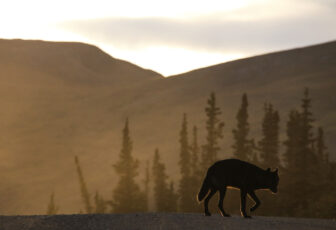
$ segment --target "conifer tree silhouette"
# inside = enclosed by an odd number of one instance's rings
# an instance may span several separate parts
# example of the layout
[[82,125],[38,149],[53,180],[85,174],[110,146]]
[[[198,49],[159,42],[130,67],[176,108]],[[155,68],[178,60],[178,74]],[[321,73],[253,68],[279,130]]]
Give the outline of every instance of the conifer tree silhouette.
[[169,205],[167,211],[170,212],[176,212],[178,209],[178,195],[175,190],[173,181],[171,181],[169,185],[168,191],[167,202]]
[[180,201],[179,202],[179,206],[181,211],[184,212],[191,212],[193,206],[195,202],[192,195],[193,193],[192,189],[191,172],[191,161],[190,148],[188,138],[188,128],[187,117],[184,113],[183,117],[181,129],[179,143],[180,141],[180,158],[179,162],[181,178],[180,179],[179,188],[178,192]]
[[117,185],[113,192],[113,212],[122,213],[134,212],[141,211],[145,211],[145,194],[140,190],[139,186],[135,183],[135,178],[138,174],[139,161],[133,158],[132,153],[132,142],[130,137],[129,124],[127,118],[124,128],[122,132],[123,136],[122,141],[122,147],[119,156],[118,162],[114,165],[117,175],[119,175],[119,180]]
[[313,165],[316,161],[313,148],[314,137],[313,130],[313,123],[314,121],[311,110],[311,99],[309,96],[309,89],[305,88],[301,106],[301,119],[302,117],[301,124],[302,124],[301,129],[301,139],[300,148],[298,153],[301,159],[301,164],[299,165],[300,171],[300,188],[303,193],[304,194],[300,196],[301,200],[300,207],[305,210],[307,208],[311,193],[312,186],[315,186],[310,182],[314,178],[318,180],[317,176],[317,167],[310,168],[306,167],[309,165]]
[[78,175],[81,192],[82,200],[84,204],[85,210],[85,212],[89,214],[92,213],[93,209],[93,208],[90,201],[90,195],[88,190],[86,184],[79,161],[78,157],[76,155],[75,158],[75,162]]
[[224,122],[222,122],[219,116],[221,115],[221,111],[219,107],[217,107],[216,96],[214,92],[212,92],[209,99],[207,101],[207,107],[205,108],[205,112],[207,117],[206,126],[207,135],[206,136],[206,143],[202,147],[201,163],[201,167],[202,175],[208,168],[213,163],[218,160],[218,153],[220,149],[218,141],[223,138],[223,132]]
[[144,183],[144,187],[145,203],[145,208],[148,212],[149,208],[150,188],[150,180],[151,182],[150,173],[150,168],[149,161],[147,161],[146,164],[145,173],[145,177],[143,181]]
[[176,198],[174,202],[175,194],[173,188],[168,187],[167,181],[168,177],[166,174],[165,169],[165,165],[161,162],[160,157],[159,150],[155,148],[155,152],[154,154],[152,172],[153,176],[154,188],[153,186],[154,194],[154,202],[156,207],[156,211],[161,212],[169,212],[176,211],[176,205],[173,204],[176,203]]
[[272,104],[265,104],[264,109],[264,117],[262,123],[262,138],[259,142],[260,158],[262,168],[266,168],[271,166],[276,167],[280,167],[279,150],[279,123],[280,119],[279,116],[278,111],[274,110]]
[[[324,138],[324,131],[322,127],[318,127],[316,142],[316,153],[318,157],[320,163],[323,165],[324,165],[328,163],[329,161],[329,155],[327,151],[327,149]],[[324,167],[322,166],[322,167],[323,169]]]
[[253,153],[254,146],[253,141],[248,139],[249,130],[248,115],[248,102],[247,95],[244,93],[242,97],[242,101],[241,106],[236,116],[237,122],[237,128],[233,130],[234,144],[232,145],[234,157],[244,161],[255,161]]
[[312,130],[314,121],[311,110],[311,101],[308,89],[305,89],[300,111],[295,110],[290,112],[289,119],[287,126],[287,139],[284,143],[286,147],[286,150],[283,156],[285,163],[284,176],[283,194],[284,199],[283,203],[286,207],[283,209],[287,209],[289,215],[309,216],[311,211],[309,207],[310,201],[315,199],[319,196],[317,190],[318,191],[320,177],[318,163],[318,156],[315,152],[314,144],[315,140],[314,135]]
[[[193,131],[192,142],[190,147],[191,159],[191,169],[190,184],[192,193],[191,196],[192,199],[195,199],[196,195],[199,191],[199,187],[202,181],[201,168],[199,158],[200,149],[198,143],[198,131],[197,126],[193,126]],[[197,203],[195,201],[192,207],[192,211],[197,212],[201,212],[202,210],[201,206]]]

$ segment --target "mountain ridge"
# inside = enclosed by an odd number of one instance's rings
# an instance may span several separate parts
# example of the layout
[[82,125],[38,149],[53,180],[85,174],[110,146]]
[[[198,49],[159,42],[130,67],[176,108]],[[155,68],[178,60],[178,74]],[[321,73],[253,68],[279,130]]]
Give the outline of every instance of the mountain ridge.
[[[54,192],[62,213],[77,213],[81,207],[80,193],[73,157],[79,156],[85,178],[91,194],[97,190],[108,200],[117,181],[112,166],[117,160],[121,146],[121,133],[126,117],[130,118],[130,129],[134,147],[133,155],[141,162],[140,175],[137,179],[141,182],[144,170],[144,162],[152,159],[154,149],[158,147],[171,179],[177,182],[179,171],[177,162],[178,156],[178,138],[183,112],[188,114],[189,130],[196,124],[199,129],[199,143],[203,144],[205,137],[205,121],[204,108],[210,92],[216,92],[218,105],[222,110],[221,119],[225,122],[224,137],[221,146],[220,158],[231,157],[232,131],[236,124],[235,116],[240,104],[242,94],[247,93],[249,101],[249,121],[251,125],[250,136],[258,140],[260,136],[264,102],[271,102],[280,111],[281,123],[281,142],[285,137],[285,130],[288,113],[291,109],[299,108],[304,88],[309,87],[313,101],[313,114],[317,121],[315,129],[320,125],[325,128],[327,146],[332,157],[335,158],[336,145],[333,141],[336,137],[336,99],[334,90],[336,86],[336,41],[326,46],[284,52],[280,55],[262,56],[211,66],[195,72],[182,74],[177,77],[164,78],[159,74],[139,68],[131,64],[132,68],[117,61],[117,65],[108,66],[110,59],[96,49],[80,45],[83,49],[62,48],[52,49],[57,55],[46,49],[49,52],[33,52],[36,48],[30,47],[23,59],[18,55],[17,44],[4,48],[0,41],[0,103],[4,108],[0,114],[0,129],[3,134],[0,139],[0,214],[40,214],[45,211],[50,194]],[[36,41],[35,46],[51,45]],[[40,62],[35,63],[35,56],[39,54]]]
[[336,40],[332,40],[330,41],[324,42],[305,46],[280,50],[264,53],[246,57],[232,60],[225,62],[220,63],[199,68],[184,72],[176,74],[170,75],[167,77],[179,77],[190,74],[193,74],[199,71],[210,68],[215,68],[224,65],[236,64],[240,62],[247,62],[256,58],[263,57],[270,57],[288,53],[289,52],[299,52],[303,50],[303,51],[308,49],[311,50],[316,48],[319,49],[322,47],[330,48],[331,45],[334,49],[336,45]]

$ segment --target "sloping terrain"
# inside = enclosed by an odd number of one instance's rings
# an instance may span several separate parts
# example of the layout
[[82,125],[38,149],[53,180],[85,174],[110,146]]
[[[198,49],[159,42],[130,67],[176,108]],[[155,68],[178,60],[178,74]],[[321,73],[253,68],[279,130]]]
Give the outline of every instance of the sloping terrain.
[[221,229],[239,230],[243,229],[270,230],[330,230],[336,228],[336,220],[310,219],[290,218],[268,217],[254,217],[251,219],[245,219],[236,216],[230,218],[226,218],[216,215],[210,217],[206,217],[200,214],[184,214],[162,213],[141,213],[134,214],[82,215],[68,215],[46,216],[0,216],[0,228],[4,230],[19,230],[23,229],[28,230],[89,230],[107,230],[111,229],[116,230],[120,229],[125,230],[171,230],[184,229],[203,230],[208,229],[217,230]]
[[[87,184],[92,194],[97,190],[108,200],[111,196],[111,192],[117,181],[112,166],[116,162],[120,149],[122,126],[127,116],[130,120],[130,125],[134,146],[134,155],[141,161],[141,173],[147,160],[151,160],[155,147],[159,148],[171,178],[176,180],[178,176],[178,136],[183,112],[188,114],[189,128],[196,124],[199,128],[200,145],[203,143],[205,122],[204,107],[211,91],[216,92],[218,102],[223,112],[222,117],[225,123],[221,157],[228,157],[231,153],[232,136],[231,131],[236,124],[235,115],[239,107],[242,94],[247,92],[250,104],[249,110],[251,127],[251,136],[258,140],[264,102],[272,102],[275,108],[280,110],[282,135],[283,141],[288,112],[300,105],[304,87],[309,87],[313,101],[313,112],[318,125],[322,125],[325,129],[330,154],[335,155],[336,143],[332,140],[336,139],[336,42],[249,58],[213,66],[166,78],[154,72],[111,57],[97,48],[89,45],[78,43],[60,43],[36,41],[8,40],[0,40],[0,101],[2,108],[0,115],[0,126],[2,133],[0,140],[0,214],[41,214],[45,212],[50,194],[54,192],[61,213],[74,213],[82,209],[78,182],[73,159],[75,155],[79,156]],[[140,173],[139,182],[144,177]]]

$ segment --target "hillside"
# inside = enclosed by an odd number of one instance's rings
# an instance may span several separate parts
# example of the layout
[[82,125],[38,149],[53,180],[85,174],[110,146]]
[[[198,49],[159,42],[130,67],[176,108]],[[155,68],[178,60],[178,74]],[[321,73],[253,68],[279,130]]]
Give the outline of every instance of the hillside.
[[143,166],[146,160],[151,160],[154,148],[159,147],[168,171],[173,179],[177,178],[178,135],[183,112],[188,114],[189,126],[196,125],[200,128],[200,144],[204,141],[204,109],[207,98],[212,90],[216,92],[218,101],[223,111],[222,117],[225,123],[222,157],[228,157],[231,153],[231,131],[235,124],[235,115],[240,103],[241,96],[245,91],[249,96],[250,108],[251,137],[258,138],[264,101],[271,102],[281,111],[282,134],[290,110],[300,105],[304,87],[309,87],[313,101],[313,111],[318,125],[322,125],[326,130],[327,144],[332,155],[336,152],[336,143],[332,140],[336,139],[336,99],[334,90],[336,86],[336,42],[253,57],[217,65],[166,78],[154,72],[111,57],[96,47],[79,43],[60,43],[36,41],[10,40],[0,40],[0,102],[3,106],[0,125],[2,133],[0,140],[0,214],[41,214],[45,212],[50,194],[54,192],[62,213],[74,213],[81,209],[80,193],[73,158],[78,154],[91,194],[98,190],[109,200],[111,192],[117,181],[111,165],[116,162],[120,150],[121,130],[126,117],[130,117],[130,125],[134,146],[134,155],[139,158]]
[[148,230],[154,230],[158,229],[163,230],[191,229],[196,230],[213,229],[211,230],[224,229],[229,229],[234,230],[247,229],[266,230],[270,229],[275,230],[327,230],[335,229],[336,224],[335,220],[311,219],[290,218],[268,217],[255,217],[251,219],[245,219],[238,217],[224,218],[218,215],[206,217],[200,214],[185,214],[163,213],[141,213],[135,214],[81,215],[67,215],[45,216],[0,216],[0,227],[4,230],[19,230],[24,229],[31,230],[72,230],[76,229],[85,230],[104,230],[111,229],[116,230],[120,229],[125,230],[139,230],[143,229]]

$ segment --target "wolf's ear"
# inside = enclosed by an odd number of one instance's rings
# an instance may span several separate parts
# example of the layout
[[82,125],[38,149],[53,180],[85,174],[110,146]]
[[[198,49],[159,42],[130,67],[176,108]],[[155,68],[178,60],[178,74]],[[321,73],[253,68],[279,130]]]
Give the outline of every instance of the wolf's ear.
[[268,169],[265,171],[270,172],[270,168],[266,168]]

